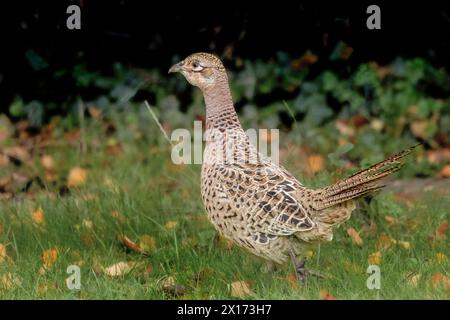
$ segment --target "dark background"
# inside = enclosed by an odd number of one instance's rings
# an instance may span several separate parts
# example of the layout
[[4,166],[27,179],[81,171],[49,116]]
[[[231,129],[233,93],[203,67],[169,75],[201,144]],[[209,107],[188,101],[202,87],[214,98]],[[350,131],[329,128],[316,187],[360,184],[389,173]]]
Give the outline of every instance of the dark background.
[[[2,4],[1,21],[2,52],[0,75],[0,106],[4,112],[15,96],[21,96],[26,101],[33,100],[59,102],[79,93],[71,76],[55,78],[55,72],[63,70],[70,74],[76,64],[84,63],[91,70],[103,73],[110,73],[112,63],[119,62],[130,67],[168,69],[175,56],[182,57],[196,51],[214,52],[229,61],[239,57],[246,59],[270,59],[279,51],[284,51],[294,57],[302,55],[307,49],[319,56],[319,62],[313,68],[320,70],[331,68],[344,73],[360,63],[375,60],[380,64],[387,63],[396,57],[424,57],[435,66],[450,68],[450,11],[444,2],[370,2],[276,1],[259,2],[253,1],[165,2],[105,0],[101,1],[70,1],[38,2],[33,1]],[[66,30],[66,7],[71,4],[80,4],[82,12],[82,30]],[[381,30],[367,30],[366,25],[366,7],[372,3],[381,7]],[[331,61],[320,57],[330,55],[339,41],[343,41],[354,50],[350,60],[344,61]],[[31,51],[41,56],[47,67],[37,70],[31,66],[27,54]],[[83,92],[88,95],[96,93]]]

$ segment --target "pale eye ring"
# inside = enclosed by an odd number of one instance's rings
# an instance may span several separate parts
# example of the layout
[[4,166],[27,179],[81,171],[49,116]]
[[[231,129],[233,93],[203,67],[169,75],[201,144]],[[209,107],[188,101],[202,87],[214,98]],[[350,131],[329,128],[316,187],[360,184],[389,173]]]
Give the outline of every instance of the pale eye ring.
[[203,68],[200,64],[199,62],[195,61],[191,64],[194,72],[195,71],[201,71]]

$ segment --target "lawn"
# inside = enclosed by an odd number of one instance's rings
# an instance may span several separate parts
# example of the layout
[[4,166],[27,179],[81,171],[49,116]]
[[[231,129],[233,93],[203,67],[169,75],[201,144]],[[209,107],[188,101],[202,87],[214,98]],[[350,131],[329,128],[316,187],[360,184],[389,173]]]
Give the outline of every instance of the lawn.
[[[81,129],[63,133],[49,126],[50,137],[43,138],[44,134],[9,140],[7,147],[16,152],[21,161],[4,163],[0,167],[2,196],[0,203],[0,299],[225,299],[229,298],[290,299],[448,299],[450,292],[448,279],[450,245],[446,235],[450,213],[450,190],[425,190],[411,198],[387,190],[360,202],[351,220],[336,231],[332,242],[314,246],[307,253],[309,267],[326,275],[326,279],[310,278],[304,286],[296,283],[291,265],[285,265],[273,273],[263,273],[261,261],[219,237],[207,218],[200,199],[200,166],[175,166],[170,159],[170,150],[149,118],[146,118],[148,130],[123,129],[115,122],[115,128],[96,121],[89,122]],[[308,185],[322,184],[334,178],[329,174],[305,175],[299,164],[299,155],[289,151],[282,159],[286,167]],[[381,273],[381,288],[370,290],[366,286],[368,264],[379,264]],[[81,271],[81,289],[69,289],[66,283],[69,265],[78,265]],[[120,235],[127,237],[139,250],[126,249],[119,239]]]

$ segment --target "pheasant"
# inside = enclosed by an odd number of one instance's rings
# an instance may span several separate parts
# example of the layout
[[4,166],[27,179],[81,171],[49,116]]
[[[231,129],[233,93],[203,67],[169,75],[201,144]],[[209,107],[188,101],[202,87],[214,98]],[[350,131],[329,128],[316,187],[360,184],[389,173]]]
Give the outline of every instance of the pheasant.
[[414,147],[409,148],[349,177],[324,188],[312,189],[305,187],[289,172],[258,152],[251,143],[240,123],[232,101],[227,74],[223,64],[215,55],[204,53],[194,53],[170,68],[169,73],[180,72],[190,84],[198,87],[202,91],[206,106],[206,143],[201,172],[201,197],[209,219],[217,230],[224,236],[243,248],[275,265],[282,264],[291,259],[294,265],[298,279],[303,281],[307,275],[316,275],[305,268],[305,260],[298,259],[309,245],[318,241],[332,241],[334,229],[349,219],[355,207],[355,199],[381,189],[380,180],[399,170],[402,164],[400,160],[411,152]]

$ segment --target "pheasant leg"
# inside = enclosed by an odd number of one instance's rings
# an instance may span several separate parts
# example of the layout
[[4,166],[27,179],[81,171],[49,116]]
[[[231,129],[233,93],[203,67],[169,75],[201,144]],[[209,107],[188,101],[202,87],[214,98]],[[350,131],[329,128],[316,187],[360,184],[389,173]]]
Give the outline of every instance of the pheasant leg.
[[325,276],[320,273],[316,271],[306,269],[305,266],[306,259],[298,260],[293,250],[290,250],[289,253],[296,273],[297,279],[297,281],[304,283],[305,283],[307,277],[312,276],[319,278],[325,278]]

